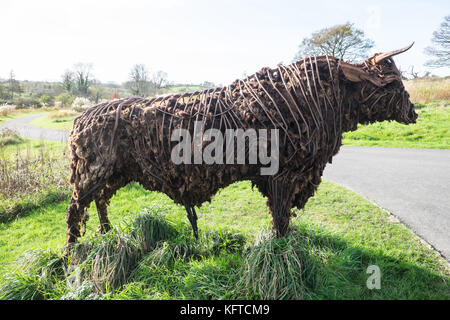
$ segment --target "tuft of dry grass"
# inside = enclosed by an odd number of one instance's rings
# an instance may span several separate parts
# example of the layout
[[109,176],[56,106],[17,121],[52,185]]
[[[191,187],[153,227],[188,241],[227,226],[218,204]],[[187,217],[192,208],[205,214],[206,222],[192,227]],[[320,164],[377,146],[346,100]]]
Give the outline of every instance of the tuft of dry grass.
[[57,110],[59,111],[55,111],[48,114],[48,117],[54,119],[58,119],[70,117],[77,115],[78,115],[78,113],[71,110]]
[[410,95],[410,99],[413,103],[417,103],[426,104],[432,101],[443,100],[450,100],[450,77],[442,78],[434,77],[429,78],[420,78],[409,80],[403,81],[406,89]]
[[0,105],[0,116],[8,116],[16,110],[16,106],[14,105]]

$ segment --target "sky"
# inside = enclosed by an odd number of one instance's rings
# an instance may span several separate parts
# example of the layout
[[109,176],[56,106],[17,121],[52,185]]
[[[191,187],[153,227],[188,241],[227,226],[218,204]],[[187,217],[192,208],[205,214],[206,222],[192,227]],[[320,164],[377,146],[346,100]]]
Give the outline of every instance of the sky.
[[121,83],[128,80],[131,67],[135,64],[145,64],[150,71],[162,70],[167,72],[169,80],[174,83],[200,83],[207,81],[225,85],[246,74],[251,74],[266,66],[274,67],[279,63],[290,64],[302,39],[323,28],[350,22],[365,32],[366,36],[375,42],[375,46],[370,53],[384,52],[404,47],[415,41],[415,45],[408,51],[394,58],[403,71],[412,67],[420,73],[429,70],[435,75],[450,76],[450,68],[430,69],[422,65],[430,58],[423,53],[425,47],[431,45],[432,32],[438,29],[445,16],[450,14],[450,1],[379,0],[375,1],[347,1],[229,0],[225,1],[207,0],[79,0],[75,1],[55,0],[0,0],[0,78],[7,79],[12,69],[18,80],[60,81],[65,70],[70,69],[77,63],[92,63],[94,76],[98,81]]

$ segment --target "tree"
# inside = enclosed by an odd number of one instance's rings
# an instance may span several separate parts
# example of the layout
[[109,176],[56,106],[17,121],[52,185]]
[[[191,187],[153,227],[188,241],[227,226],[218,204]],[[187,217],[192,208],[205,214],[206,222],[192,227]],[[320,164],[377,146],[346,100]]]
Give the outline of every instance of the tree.
[[433,36],[431,40],[433,46],[426,47],[424,51],[428,55],[432,56],[433,58],[425,63],[425,65],[436,68],[443,67],[450,67],[450,14],[444,18],[444,22],[442,22],[438,30],[433,32]]
[[143,97],[148,95],[150,87],[150,84],[148,80],[149,76],[149,72],[144,64],[135,64],[130,71],[129,80],[127,83],[127,87],[129,88],[133,95],[141,96]]
[[20,93],[23,91],[19,81],[16,80],[15,77],[13,70],[11,70],[9,79],[7,81],[8,85],[7,86],[10,100],[11,99],[13,99],[14,95],[14,93]]
[[338,25],[331,27],[322,29],[312,34],[310,38],[305,38],[299,47],[299,50],[294,59],[295,60],[310,56],[328,55],[343,59],[347,61],[354,62],[366,58],[370,49],[374,47],[374,42],[371,40],[366,38],[364,32],[354,27],[351,23],[347,22],[346,24]]
[[61,108],[69,108],[74,100],[76,98],[68,93],[63,93],[55,97],[55,106],[56,104],[56,103],[60,105]]
[[74,81],[76,90],[79,95],[87,97],[89,93],[89,88],[92,82],[91,78],[92,64],[77,63],[74,67]]
[[0,84],[0,99],[3,99],[8,97],[8,96],[5,89],[4,85],[1,82]]
[[48,96],[50,95],[44,94],[40,96],[39,101],[40,105],[44,107],[49,105],[52,101],[52,97]]
[[159,70],[153,74],[152,82],[154,87],[156,91],[167,85],[168,81],[168,76],[166,72]]
[[68,70],[66,70],[62,76],[62,85],[65,91],[70,94],[71,93],[73,92],[74,88],[74,75],[72,71]]

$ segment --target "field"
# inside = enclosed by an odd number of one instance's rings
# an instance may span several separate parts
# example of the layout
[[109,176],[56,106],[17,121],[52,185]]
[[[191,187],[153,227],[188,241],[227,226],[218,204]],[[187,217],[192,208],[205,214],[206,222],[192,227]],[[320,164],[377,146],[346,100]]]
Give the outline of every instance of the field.
[[395,122],[384,122],[367,125],[359,125],[357,131],[345,133],[343,137],[343,145],[350,145],[413,148],[425,148],[446,149],[450,149],[450,78],[422,78],[404,81],[405,87],[410,95],[410,99],[415,105],[415,109],[419,116],[416,124],[409,125],[405,125]]
[[450,99],[443,101],[436,101],[427,103],[427,105],[416,104],[416,111],[419,116],[416,124],[405,125],[395,122],[390,122],[386,121],[367,125],[359,125],[356,131],[345,133],[343,136],[343,145],[350,145],[413,148],[423,148],[450,149]]

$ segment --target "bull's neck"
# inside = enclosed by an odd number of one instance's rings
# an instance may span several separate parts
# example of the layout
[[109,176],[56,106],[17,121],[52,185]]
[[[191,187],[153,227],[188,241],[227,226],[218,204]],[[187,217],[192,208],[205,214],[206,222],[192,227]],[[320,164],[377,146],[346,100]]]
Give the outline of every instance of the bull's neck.
[[342,131],[345,132],[353,131],[357,129],[359,124],[365,124],[377,121],[373,119],[373,110],[369,109],[365,97],[361,96],[361,86],[358,85],[351,88],[350,89],[346,88],[344,97],[342,101],[342,118],[343,120]]

